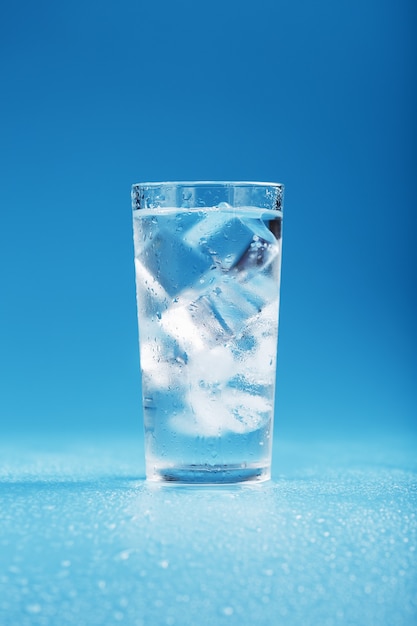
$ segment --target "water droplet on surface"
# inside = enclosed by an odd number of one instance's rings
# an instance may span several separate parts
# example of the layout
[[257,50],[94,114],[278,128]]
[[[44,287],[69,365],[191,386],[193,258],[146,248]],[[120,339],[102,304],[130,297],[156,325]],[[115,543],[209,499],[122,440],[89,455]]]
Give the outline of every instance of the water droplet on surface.
[[229,616],[233,615],[234,611],[232,607],[228,606],[226,607],[224,607],[222,612],[223,612],[224,615]]
[[122,621],[124,617],[124,616],[123,612],[119,611],[115,611],[113,614],[116,621]]

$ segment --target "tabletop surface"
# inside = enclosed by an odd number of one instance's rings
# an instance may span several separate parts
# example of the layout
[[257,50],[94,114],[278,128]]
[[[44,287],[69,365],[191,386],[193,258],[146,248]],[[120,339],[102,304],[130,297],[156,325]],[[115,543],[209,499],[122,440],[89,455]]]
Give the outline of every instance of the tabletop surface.
[[97,439],[91,436],[26,439],[9,437],[0,444],[0,622],[1,626],[104,626],[116,624],[131,626],[185,625],[295,625],[410,626],[417,623],[416,439],[404,437],[361,441],[275,440],[273,480],[263,484],[215,487],[156,486],[145,482],[141,437],[108,435]]

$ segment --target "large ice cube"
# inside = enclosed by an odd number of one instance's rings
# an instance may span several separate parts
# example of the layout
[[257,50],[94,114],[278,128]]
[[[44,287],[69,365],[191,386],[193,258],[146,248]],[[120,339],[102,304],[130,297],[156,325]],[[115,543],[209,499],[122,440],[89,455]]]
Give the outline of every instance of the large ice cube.
[[188,379],[190,386],[202,388],[203,387],[209,387],[215,389],[222,385],[226,385],[229,380],[233,377],[235,369],[235,364],[232,352],[228,346],[218,346],[210,350],[205,350],[192,356],[190,363]]
[[[237,281],[236,275],[225,274],[200,296],[197,290],[188,290],[179,296],[178,302],[172,303],[168,310],[163,312],[161,318],[161,326],[168,335],[174,337],[187,352],[209,349],[219,345],[234,344],[244,337],[250,337],[250,331],[246,328],[267,305],[267,301],[271,298],[271,293],[278,288],[270,279],[265,278],[261,280],[257,278],[254,284],[250,283],[242,284]],[[271,319],[271,324],[276,324],[276,320]]]
[[211,336],[211,343],[213,343],[240,336],[249,322],[267,306],[271,298],[277,299],[279,286],[277,281],[262,275],[254,275],[252,280],[239,281],[239,275],[233,272],[222,275],[198,298],[188,305],[189,310],[194,309],[193,317],[205,336],[208,332]]
[[[210,267],[212,263],[210,257],[190,245],[184,238],[184,227],[178,225],[177,218],[172,215],[164,216],[159,215],[154,217],[159,227],[142,245],[136,247],[136,255],[140,262],[171,297],[174,297],[184,289],[195,284],[198,280]],[[144,231],[146,230],[146,224],[142,224]]]
[[204,342],[199,328],[194,322],[191,313],[186,306],[177,306],[173,305],[161,318],[161,326],[166,334],[174,338],[183,346],[185,350],[191,350],[196,351],[204,349]]
[[211,349],[216,346],[234,343],[244,330],[247,322],[258,310],[252,301],[232,290],[223,290],[216,293],[198,297],[193,301],[185,305],[174,305],[161,315],[161,326],[168,335],[176,339],[187,353]]
[[212,257],[216,265],[224,270],[228,270],[240,263],[242,259],[247,259],[243,264],[260,265],[265,251],[276,245],[275,237],[262,220],[251,217],[237,217],[232,210],[228,212],[211,210],[207,212],[204,218],[187,231],[184,240],[194,249],[198,248]]
[[252,272],[250,276],[246,275],[240,284],[243,293],[245,293],[245,297],[255,305],[258,311],[260,311],[272,301],[278,300],[279,296],[279,268],[271,277],[268,272]]
[[143,324],[147,319],[152,319],[155,315],[160,316],[164,310],[168,308],[170,301],[169,295],[141,262],[138,258],[135,258],[136,284],[138,312],[140,316],[140,320]]
[[[244,336],[246,339],[246,343],[242,344],[243,350],[237,341],[235,345],[235,350],[234,355],[239,361],[245,363],[240,370],[241,373],[250,384],[270,386],[274,386],[275,378],[278,327],[278,299],[267,305],[264,309],[261,314],[255,316],[249,321],[244,331]],[[244,349],[247,344],[250,337],[251,345],[249,350]]]
[[249,298],[246,289],[239,284],[234,276],[225,276],[223,281],[218,281],[216,285],[205,298],[209,308],[221,327],[225,329],[230,336],[235,335],[240,332],[248,319],[258,312],[263,303],[262,299],[256,298]]
[[208,385],[206,386],[193,386],[189,391],[186,397],[186,403],[191,408],[189,412],[180,413],[172,417],[171,421],[173,428],[185,434],[198,436],[213,437],[224,435],[228,432],[242,434],[256,430],[267,424],[272,414],[272,405],[268,398],[258,395],[252,395],[238,389],[225,387],[221,389]]
[[185,404],[189,409],[173,416],[173,426],[183,433],[210,437],[228,433],[245,433],[259,428],[271,418],[272,404],[271,393],[264,393],[265,389],[259,385],[255,388],[254,384],[230,384],[234,379],[236,368],[236,363],[230,346],[218,346],[211,350],[204,350],[190,355],[187,368]]
[[[238,219],[229,214],[220,214],[210,213],[208,218],[200,222],[187,232],[186,238],[191,243],[205,249],[213,256],[214,266],[197,283],[198,288],[205,298],[205,303],[222,328],[231,335],[241,332],[248,319],[263,309],[266,304],[279,291],[279,263],[275,262],[280,252],[279,244],[265,223],[258,219],[252,218]],[[180,296],[185,304],[184,296],[191,302],[188,292],[184,292]],[[215,216],[215,230],[209,230],[212,225],[211,215]],[[234,233],[233,236],[225,236],[228,230]],[[222,245],[216,245],[220,240]]]
[[248,393],[243,390],[232,388],[226,389],[226,403],[233,415],[234,420],[230,430],[241,433],[250,432],[258,429],[270,420],[273,408],[269,398],[262,395],[256,395]]
[[254,219],[246,219],[244,223],[246,227],[253,234],[249,245],[239,259],[236,267],[240,272],[244,272],[253,275],[254,271],[258,273],[265,270],[269,267],[280,252],[280,246],[274,235],[263,221]]

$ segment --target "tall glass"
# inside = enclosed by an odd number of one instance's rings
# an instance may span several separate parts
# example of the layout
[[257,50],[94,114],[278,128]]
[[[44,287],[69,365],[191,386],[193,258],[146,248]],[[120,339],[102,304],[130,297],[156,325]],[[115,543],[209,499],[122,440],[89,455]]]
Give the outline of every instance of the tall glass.
[[146,475],[149,480],[183,483],[225,483],[266,480],[270,478],[278,329],[283,185],[275,183],[241,182],[165,182],[134,184],[132,191],[136,280],[145,436]]

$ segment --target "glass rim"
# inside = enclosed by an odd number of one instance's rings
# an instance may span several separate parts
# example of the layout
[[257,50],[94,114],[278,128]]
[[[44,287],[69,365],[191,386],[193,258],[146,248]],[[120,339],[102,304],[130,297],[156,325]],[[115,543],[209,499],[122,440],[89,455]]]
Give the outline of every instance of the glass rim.
[[172,181],[150,182],[140,182],[132,184],[132,188],[143,187],[152,188],[156,188],[164,186],[179,187],[205,187],[225,186],[238,187],[266,187],[275,188],[283,190],[285,184],[276,182],[248,181],[214,181],[210,180],[206,181],[199,180],[197,181]]

